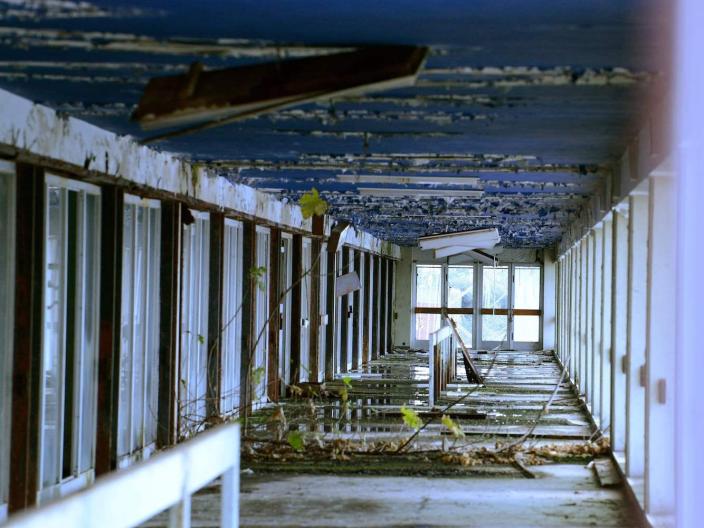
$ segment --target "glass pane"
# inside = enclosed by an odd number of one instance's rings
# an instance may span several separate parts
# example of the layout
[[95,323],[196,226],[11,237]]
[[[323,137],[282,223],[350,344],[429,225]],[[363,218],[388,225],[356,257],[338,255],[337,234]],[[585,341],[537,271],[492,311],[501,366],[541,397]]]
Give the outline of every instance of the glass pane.
[[540,267],[515,267],[514,304],[514,308],[527,309],[540,309],[540,275],[541,271]]
[[539,342],[540,316],[514,316],[514,327],[513,331],[514,337],[514,341],[525,342]]
[[159,282],[160,270],[160,245],[161,241],[160,218],[160,209],[154,207],[150,210],[149,241],[149,273],[147,287],[149,292],[147,334],[147,349],[145,358],[146,386],[145,419],[145,446],[156,441],[157,427],[158,385],[159,361],[159,298],[160,286]]
[[181,334],[182,345],[180,363],[180,409],[182,434],[189,435],[195,432],[201,427],[206,416],[207,378],[207,345],[208,339],[207,326],[208,280],[209,245],[209,220],[196,212],[195,222],[183,228],[183,260]]
[[125,204],[123,218],[123,246],[121,312],[121,333],[119,383],[118,428],[117,449],[118,455],[130,454],[130,419],[131,397],[132,361],[132,336],[133,302],[132,297],[134,289],[133,284],[134,277],[133,266],[134,214],[136,206]]
[[450,308],[472,308],[474,304],[473,283],[474,268],[470,266],[449,266],[448,271],[448,291],[447,306]]
[[254,381],[259,381],[254,386],[255,400],[261,401],[265,400],[267,385],[266,362],[268,343],[269,287],[269,232],[258,232],[256,239],[256,251],[257,255],[256,266],[266,270],[259,279],[256,291],[256,305],[255,340],[258,340],[255,353],[254,372]]
[[132,400],[131,439],[133,451],[143,447],[143,410],[145,393],[144,374],[146,366],[145,361],[145,334],[147,291],[146,285],[147,279],[147,241],[148,237],[147,228],[147,211],[145,207],[137,207],[135,219],[134,259],[133,332]]
[[41,481],[42,487],[48,487],[58,482],[60,478],[60,467],[61,461],[59,455],[61,430],[60,413],[62,382],[61,377],[63,357],[65,290],[66,191],[58,187],[47,187],[44,286],[44,323],[42,357],[42,418],[41,429],[42,476]]
[[[493,267],[483,266],[483,275],[482,294],[483,308],[500,308],[504,309],[508,308],[508,289],[509,267]],[[487,340],[486,335],[482,339]]]
[[507,316],[501,315],[482,315],[482,332],[481,336],[483,341],[499,342],[503,342],[507,341]]
[[464,314],[460,315],[456,314],[452,314],[450,317],[454,320],[457,326],[458,333],[459,333],[464,343],[467,348],[472,348],[473,326],[473,316]]
[[83,350],[81,373],[81,398],[78,404],[81,409],[80,451],[78,462],[78,472],[84,472],[93,467],[95,430],[96,426],[97,372],[99,312],[99,270],[100,196],[82,193],[85,206],[85,214],[82,219],[83,225],[77,226],[80,231],[79,237],[85,237],[84,275],[77,280],[83,280],[84,301],[82,342]]
[[416,314],[416,320],[415,339],[424,341],[429,339],[429,335],[440,328],[440,314]]
[[241,349],[241,258],[241,229],[239,224],[226,224],[225,230],[224,263],[224,295],[223,318],[223,354],[221,398],[221,412],[229,413],[235,410],[239,404],[239,397]]
[[442,299],[442,270],[441,266],[417,266],[416,283],[416,307],[441,307]]

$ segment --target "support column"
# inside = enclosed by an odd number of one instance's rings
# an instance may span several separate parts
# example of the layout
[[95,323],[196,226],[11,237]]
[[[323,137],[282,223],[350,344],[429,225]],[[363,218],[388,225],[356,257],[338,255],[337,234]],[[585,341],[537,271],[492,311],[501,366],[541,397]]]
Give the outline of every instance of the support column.
[[220,412],[220,388],[222,361],[222,327],[223,279],[224,215],[217,213],[210,213],[209,278],[208,307],[208,363],[207,402],[206,411],[209,416],[218,416]]
[[[281,315],[276,315],[270,318],[268,328],[268,352],[267,375],[267,393],[270,400],[274,402],[278,401],[280,397],[281,382],[279,376],[279,334],[281,322]],[[271,228],[270,232],[269,283],[269,314],[280,314],[279,306],[280,298],[283,293],[281,289],[281,271],[280,267],[281,255],[281,230],[277,228]]]
[[12,391],[11,425],[9,509],[10,513],[32,506],[36,503],[40,454],[38,449],[39,421],[39,402],[42,314],[42,270],[44,258],[44,172],[36,167],[17,163],[16,168],[16,244],[14,318],[15,323]]
[[161,205],[161,229],[162,235],[160,251],[161,255],[160,272],[160,318],[158,412],[157,445],[162,448],[175,444],[177,440],[178,384],[179,303],[180,295],[181,245],[181,203],[165,201]]
[[98,366],[96,451],[95,470],[97,476],[115,469],[117,462],[117,446],[120,364],[120,347],[123,227],[124,191],[114,186],[103,186],[101,192],[101,235],[100,278],[100,328]]

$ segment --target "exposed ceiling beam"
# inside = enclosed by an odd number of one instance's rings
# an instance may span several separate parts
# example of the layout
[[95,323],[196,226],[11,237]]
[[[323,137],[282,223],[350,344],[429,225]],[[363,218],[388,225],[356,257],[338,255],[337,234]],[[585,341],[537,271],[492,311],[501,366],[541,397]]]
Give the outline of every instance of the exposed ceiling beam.
[[428,52],[428,48],[409,46],[371,46],[348,52],[256,64],[218,70],[206,71],[196,62],[186,74],[154,78],[150,80],[139,103],[132,116],[145,129],[187,125],[196,122],[230,120],[237,117],[250,117],[290,106],[343,94],[358,93],[413,85]]

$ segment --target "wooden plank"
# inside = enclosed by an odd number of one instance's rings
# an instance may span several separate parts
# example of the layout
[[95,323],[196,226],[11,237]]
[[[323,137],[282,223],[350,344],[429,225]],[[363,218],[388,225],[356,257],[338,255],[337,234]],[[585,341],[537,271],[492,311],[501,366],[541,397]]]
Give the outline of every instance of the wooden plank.
[[414,310],[415,313],[424,314],[441,314],[445,313],[450,314],[457,314],[470,315],[474,313],[474,308],[448,308],[420,307],[415,307]]
[[181,203],[164,200],[161,205],[161,222],[160,307],[159,372],[157,446],[163,448],[175,444],[177,439],[178,358],[179,328],[178,304],[180,292],[179,280],[181,260]]
[[100,299],[100,331],[98,357],[98,371],[95,470],[98,476],[116,468],[117,461],[118,410],[119,402],[121,303],[124,194],[123,190],[115,186],[103,186],[101,190]]
[[353,271],[339,276],[336,281],[335,288],[335,296],[340,297],[357,292],[361,288],[361,284],[359,276],[356,271]]
[[186,74],[154,78],[149,81],[132,118],[146,128],[153,128],[186,124],[201,120],[240,116],[249,117],[284,107],[294,103],[298,104],[344,92],[388,88],[400,85],[412,85],[427,53],[427,48],[408,46],[371,46],[347,52],[256,64],[216,70],[204,71],[196,67]]

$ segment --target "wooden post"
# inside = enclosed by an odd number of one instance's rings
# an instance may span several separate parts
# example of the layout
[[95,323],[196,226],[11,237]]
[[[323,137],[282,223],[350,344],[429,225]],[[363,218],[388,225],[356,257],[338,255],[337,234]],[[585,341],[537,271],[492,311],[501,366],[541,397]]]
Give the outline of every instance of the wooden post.
[[310,381],[315,383],[324,381],[318,379],[319,367],[319,346],[320,324],[320,270],[321,240],[316,238],[312,240],[312,261],[313,265],[310,276],[310,282],[311,286],[310,291],[311,298],[310,309]]
[[44,172],[36,167],[17,163],[16,168],[17,177],[16,226],[15,298],[14,302],[15,318],[11,421],[9,512],[14,512],[36,504],[39,456],[38,446],[39,428],[39,401],[42,312],[42,275],[44,243]]
[[256,223],[249,221],[243,221],[242,280],[243,290],[242,305],[242,334],[241,357],[240,402],[240,415],[246,415],[252,400],[252,381],[248,374],[254,354],[252,348],[257,334],[254,330],[256,285],[251,276],[251,271],[256,261]]
[[223,279],[224,215],[219,213],[210,213],[210,241],[208,309],[208,373],[206,410],[208,417],[219,416],[220,412],[220,391],[222,360],[222,329]]
[[381,277],[380,258],[377,254],[372,257],[374,269],[374,281],[372,287],[372,317],[371,321],[372,335],[372,359],[378,359],[380,348],[380,337],[381,333],[380,324],[380,316],[379,318],[381,303],[380,293],[381,289]]
[[[340,364],[338,368],[340,372],[347,372],[348,356],[349,352],[348,348],[349,320],[349,305],[347,296],[340,296],[339,301],[340,305],[341,305],[339,326],[341,334],[340,343],[341,350],[339,355],[340,359]],[[349,252],[347,248],[343,247],[341,251],[342,257],[342,274],[349,272]]]
[[298,384],[300,380],[301,356],[301,322],[302,316],[301,312],[302,286],[302,282],[301,277],[303,272],[302,263],[302,235],[294,235],[292,243],[292,277],[294,286],[292,290],[291,329],[291,384]]
[[372,260],[370,254],[365,252],[363,255],[365,275],[364,273],[363,292],[363,296],[364,300],[362,310],[362,364],[367,364],[370,359],[369,353],[370,327],[370,307],[371,301],[370,297],[371,291],[371,262]]
[[161,221],[162,229],[160,275],[160,321],[158,411],[157,446],[162,448],[175,444],[177,440],[178,384],[179,307],[181,256],[181,203],[165,201],[161,205]]
[[387,286],[386,297],[387,301],[386,322],[386,332],[385,353],[391,353],[393,346],[393,340],[392,333],[394,309],[394,261],[390,259],[387,259],[386,268],[387,266]]
[[117,448],[120,360],[120,343],[122,271],[124,192],[120,188],[113,186],[103,186],[101,190],[101,245],[100,278],[100,331],[98,361],[97,415],[95,472],[98,476],[116,468],[117,461]]
[[[280,317],[275,315],[269,320],[268,333],[268,344],[267,393],[271,401],[278,401],[280,397],[279,360],[279,345]],[[269,281],[269,314],[279,314],[279,309],[280,297],[282,293],[280,286],[281,230],[277,228],[271,228],[270,233],[270,253],[269,264],[270,268]]]
[[379,311],[379,356],[386,354],[387,350],[387,310],[388,300],[387,295],[388,289],[387,285],[388,281],[387,264],[385,257],[380,257],[380,287],[379,294],[380,298]]
[[[361,315],[360,291],[359,289],[351,293],[352,297],[352,368],[357,369],[360,365],[361,348],[360,337],[360,329],[361,323],[360,319]],[[353,257],[355,270],[361,279],[361,252],[357,250],[351,250]]]
[[328,323],[326,327],[326,336],[325,381],[333,380],[335,374],[334,369],[335,345],[336,327],[339,323],[335,318],[335,305],[336,301],[334,293],[335,287],[336,253],[333,245],[328,242],[327,275],[327,302],[326,311],[328,315]]

